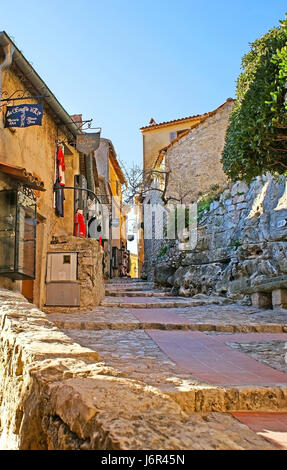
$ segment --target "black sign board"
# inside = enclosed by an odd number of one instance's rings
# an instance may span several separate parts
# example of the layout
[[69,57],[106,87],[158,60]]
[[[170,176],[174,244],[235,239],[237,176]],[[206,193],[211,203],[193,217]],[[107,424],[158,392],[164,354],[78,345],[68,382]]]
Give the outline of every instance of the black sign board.
[[43,108],[43,104],[20,104],[22,105],[11,106],[7,106],[5,120],[5,127],[27,127],[37,125],[42,126]]

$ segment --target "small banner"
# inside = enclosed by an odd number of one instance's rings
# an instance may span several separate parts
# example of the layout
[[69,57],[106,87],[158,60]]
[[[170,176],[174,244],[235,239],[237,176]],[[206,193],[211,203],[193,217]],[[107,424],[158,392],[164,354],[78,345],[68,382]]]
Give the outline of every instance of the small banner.
[[26,127],[38,125],[40,126],[42,125],[43,109],[43,104],[23,104],[15,106],[7,106],[5,120],[5,127]]
[[99,147],[100,141],[100,137],[101,131],[93,133],[89,133],[77,135],[76,142],[76,146],[77,150],[85,154],[86,155],[88,155],[94,151]]

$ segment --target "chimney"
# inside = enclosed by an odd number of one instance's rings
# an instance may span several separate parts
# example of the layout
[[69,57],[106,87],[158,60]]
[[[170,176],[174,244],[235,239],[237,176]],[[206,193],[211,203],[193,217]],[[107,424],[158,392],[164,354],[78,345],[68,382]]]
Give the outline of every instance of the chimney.
[[75,122],[79,129],[81,129],[83,125],[82,118],[82,114],[75,114],[70,116],[73,121]]

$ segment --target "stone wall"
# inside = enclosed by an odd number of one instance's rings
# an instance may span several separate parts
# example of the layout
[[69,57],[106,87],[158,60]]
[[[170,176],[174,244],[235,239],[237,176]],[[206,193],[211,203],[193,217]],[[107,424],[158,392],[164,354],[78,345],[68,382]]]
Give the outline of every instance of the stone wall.
[[[21,294],[0,288],[0,449],[43,450],[94,450],[177,449],[191,449],[194,441],[194,425],[189,417],[172,398],[157,389],[136,380],[130,380],[124,373],[100,363],[97,352],[75,343],[49,321],[47,315],[28,302]],[[196,429],[202,431],[202,422],[199,422]]]
[[171,140],[171,133],[176,134],[177,132],[189,129],[196,125],[204,119],[206,115],[199,115],[193,117],[181,119],[164,123],[158,124],[154,124],[141,129],[143,137],[143,166],[145,171],[150,170],[154,165],[156,161],[159,151],[164,147],[170,144]]
[[226,176],[223,171],[221,161],[221,155],[224,147],[225,135],[229,120],[229,116],[234,106],[234,101],[230,99],[203,121],[190,131],[187,135],[176,142],[167,149],[165,159],[166,170],[170,170],[169,180],[166,194],[166,198],[173,197],[180,199],[186,194],[189,195],[184,198],[184,202],[197,200],[199,194],[208,191],[211,185],[218,184],[220,185],[226,182]]
[[[61,236],[63,237],[53,237],[53,238],[48,251],[50,253],[73,252],[77,252],[78,256],[78,279],[80,283],[80,309],[85,309],[94,307],[99,305],[104,296],[105,287],[104,286],[102,261],[103,253],[98,241],[94,239],[74,237],[73,236],[69,237]],[[45,311],[49,312],[49,308],[45,307]],[[62,308],[67,312],[67,307]],[[55,312],[55,307],[51,310]],[[75,308],[79,311],[79,306]],[[61,308],[57,308],[57,310],[61,310]]]
[[194,250],[187,252],[178,250],[178,242],[166,242],[167,252],[165,256],[159,257],[155,263],[155,281],[160,284],[172,286],[175,293],[186,296],[193,296],[197,294],[211,294],[222,295],[249,303],[251,293],[267,282],[283,282],[287,274],[287,261],[286,257],[287,239],[287,183],[282,176],[278,181],[268,175],[264,177],[259,177],[248,186],[242,182],[229,185],[201,216],[198,228],[198,242]]

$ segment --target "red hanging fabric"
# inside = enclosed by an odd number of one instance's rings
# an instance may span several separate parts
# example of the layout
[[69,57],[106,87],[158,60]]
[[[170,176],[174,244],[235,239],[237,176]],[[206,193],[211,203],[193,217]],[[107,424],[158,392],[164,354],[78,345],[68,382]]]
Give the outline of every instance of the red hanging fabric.
[[58,146],[57,155],[58,168],[59,176],[59,183],[61,186],[65,186],[65,163],[63,151],[61,146]]
[[86,237],[86,230],[85,219],[83,215],[78,211],[77,211],[74,216],[74,236],[81,237]]

